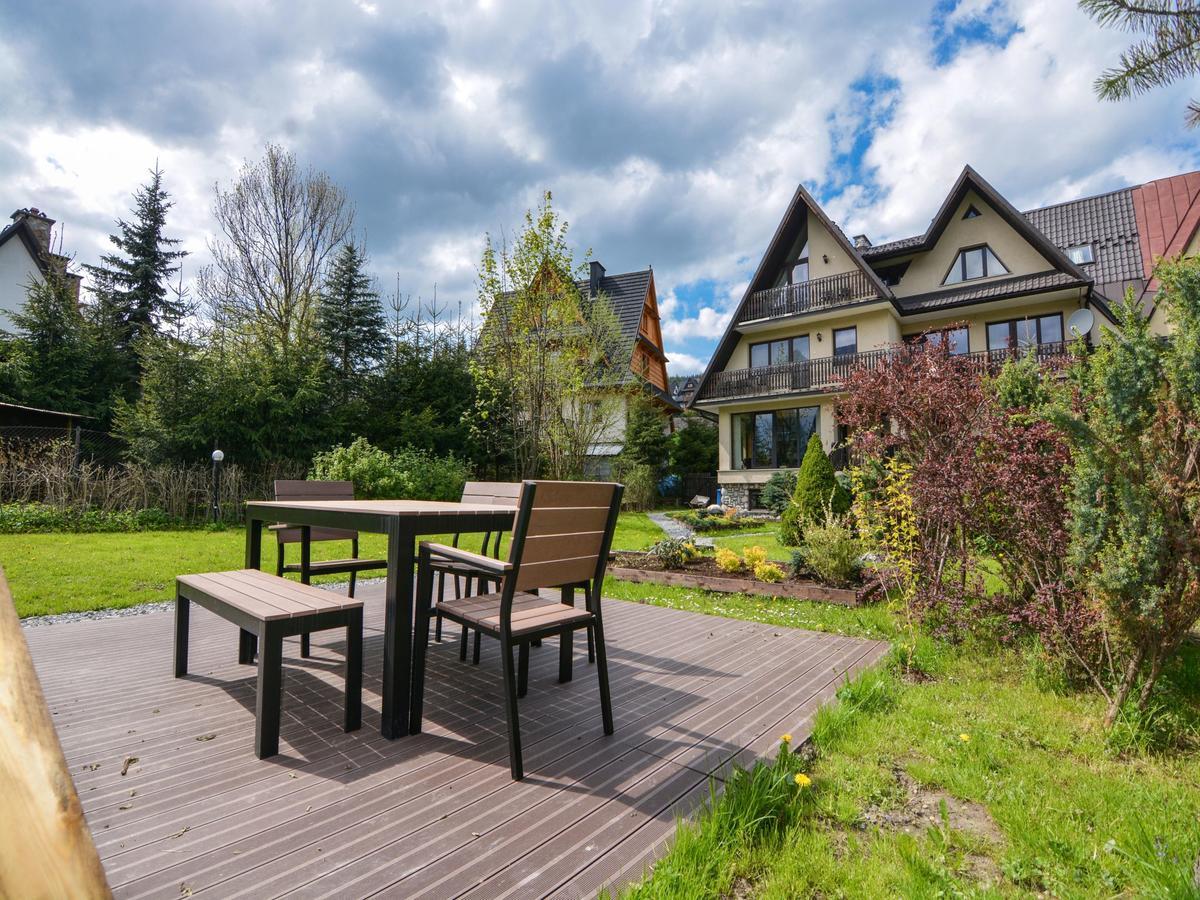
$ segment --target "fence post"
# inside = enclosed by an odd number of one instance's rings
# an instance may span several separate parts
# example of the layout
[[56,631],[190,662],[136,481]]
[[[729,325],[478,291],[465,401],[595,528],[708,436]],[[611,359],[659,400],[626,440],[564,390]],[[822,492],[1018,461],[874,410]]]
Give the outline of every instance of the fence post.
[[224,452],[215,448],[211,455],[213,465],[212,476],[211,518],[214,525],[220,521],[220,486],[221,464],[224,458]]

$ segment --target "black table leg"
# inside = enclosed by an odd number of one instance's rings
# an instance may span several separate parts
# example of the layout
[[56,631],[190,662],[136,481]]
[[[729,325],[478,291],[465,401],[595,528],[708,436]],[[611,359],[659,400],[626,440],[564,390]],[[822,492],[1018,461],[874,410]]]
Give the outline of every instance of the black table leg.
[[388,536],[382,708],[381,734],[389,740],[409,734],[413,623],[413,555],[415,534],[413,528],[402,521],[395,521],[389,524]]
[[247,518],[246,527],[246,538],[245,569],[259,569],[261,564],[261,550],[263,521],[259,519]]
[[[572,680],[573,672],[573,631],[569,629],[564,629],[560,638],[559,683],[565,683]],[[567,605],[574,606],[574,585],[561,587],[561,602]]]

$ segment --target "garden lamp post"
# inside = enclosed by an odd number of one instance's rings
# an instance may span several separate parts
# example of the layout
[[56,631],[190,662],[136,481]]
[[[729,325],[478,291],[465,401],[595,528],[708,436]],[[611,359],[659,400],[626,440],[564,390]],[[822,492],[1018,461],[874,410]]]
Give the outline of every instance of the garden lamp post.
[[222,450],[215,448],[211,455],[213,467],[212,477],[211,516],[213,524],[220,522],[220,502],[219,498],[221,465],[224,458],[224,454]]

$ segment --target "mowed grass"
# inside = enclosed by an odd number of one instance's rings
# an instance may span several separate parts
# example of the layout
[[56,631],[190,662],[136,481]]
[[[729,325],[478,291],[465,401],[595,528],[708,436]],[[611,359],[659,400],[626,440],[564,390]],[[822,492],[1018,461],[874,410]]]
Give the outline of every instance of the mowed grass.
[[[631,898],[962,897],[1197,897],[1192,870],[1200,850],[1200,756],[1196,729],[1200,716],[1200,648],[1189,647],[1167,676],[1180,711],[1171,746],[1122,754],[1101,727],[1103,701],[1093,694],[1050,691],[1034,682],[1018,653],[993,647],[948,647],[922,637],[915,656],[924,673],[919,680],[902,674],[894,659],[839,690],[839,703],[819,711],[809,752],[770,763],[732,780],[714,809],[680,826],[673,848],[646,880],[626,892]],[[797,770],[806,773],[812,784],[800,788],[791,780]]]
[[[20,617],[124,607],[173,598],[176,575],[240,568],[244,561],[244,530],[210,531],[199,530],[100,534],[52,534],[0,535],[0,564],[4,568]],[[662,530],[642,513],[622,513],[614,540],[616,549],[641,550],[662,537]],[[359,556],[381,558],[385,555],[385,538],[380,535],[361,534]],[[313,559],[337,558],[349,554],[348,542],[319,542],[313,545]],[[269,534],[263,534],[263,568],[273,572],[276,561],[276,544]],[[459,545],[477,550],[481,539],[477,536],[464,536]],[[298,546],[290,545],[287,560],[298,561]],[[449,543],[449,535],[428,539]],[[326,576],[327,581],[345,580],[345,576]]]

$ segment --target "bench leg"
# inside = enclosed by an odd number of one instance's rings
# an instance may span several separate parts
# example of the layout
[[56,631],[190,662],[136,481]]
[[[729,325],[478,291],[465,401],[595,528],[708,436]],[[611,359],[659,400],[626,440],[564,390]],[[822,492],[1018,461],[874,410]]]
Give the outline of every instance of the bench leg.
[[301,635],[301,650],[300,654],[302,658],[310,658],[310,634],[306,632]]
[[190,600],[180,595],[177,587],[176,598],[175,621],[174,671],[175,677],[182,677],[187,674],[188,660],[188,646],[190,611]]
[[252,632],[241,629],[239,635],[239,642],[238,661],[242,664],[253,664],[257,649],[257,636]]
[[460,643],[460,661],[465,661],[467,656],[468,636],[468,629],[464,625],[461,630]]
[[259,651],[256,709],[255,751],[259,759],[278,754],[282,693],[282,634],[267,626],[262,634]]
[[361,726],[362,669],[363,612],[359,609],[350,611],[346,629],[346,685],[345,732],[356,730]]

